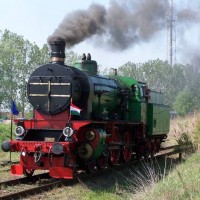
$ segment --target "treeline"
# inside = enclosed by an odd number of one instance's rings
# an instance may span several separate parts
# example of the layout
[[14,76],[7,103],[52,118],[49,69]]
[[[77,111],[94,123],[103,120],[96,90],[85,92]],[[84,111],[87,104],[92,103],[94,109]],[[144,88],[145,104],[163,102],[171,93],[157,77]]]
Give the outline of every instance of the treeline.
[[119,67],[118,72],[119,75],[134,77],[137,80],[148,83],[149,87],[153,90],[160,91],[165,94],[165,103],[171,106],[171,110],[175,110],[179,115],[184,115],[188,113],[188,112],[192,112],[200,109],[200,65],[195,67],[191,65],[176,64],[172,66],[167,63],[169,62],[156,59],[158,60],[151,60],[147,62],[139,64],[131,63],[133,62],[127,62],[124,66]]
[[[147,62],[138,64],[129,62],[118,68],[118,75],[128,76],[147,83],[152,90],[160,91],[164,93],[166,102],[165,103],[171,106],[171,109],[177,111],[180,115],[184,115],[190,112],[200,109],[200,68],[188,65],[177,64],[173,66],[169,66],[168,62],[157,59],[158,60],[151,60]],[[30,106],[27,102],[26,95],[26,83],[31,73],[40,65],[49,62],[50,58],[50,53],[47,44],[45,44],[40,48],[34,43],[32,43],[20,36],[7,30],[3,31],[0,31],[0,110],[9,110],[11,99],[14,99],[17,104],[18,109],[23,113],[30,110]],[[73,65],[74,61],[81,57],[72,51],[68,51],[66,54],[66,63],[69,65]],[[107,68],[103,74],[108,74],[109,72]],[[116,68],[114,62],[112,67]]]
[[3,31],[5,32],[0,31],[0,103],[3,110],[9,109],[11,103],[11,99],[14,99],[17,103],[18,107],[20,111],[24,112],[24,110],[28,105],[25,97],[26,83],[27,79],[35,68],[39,65],[47,61],[48,59],[48,48],[45,44],[41,49],[34,43],[32,43],[20,36],[7,30]]

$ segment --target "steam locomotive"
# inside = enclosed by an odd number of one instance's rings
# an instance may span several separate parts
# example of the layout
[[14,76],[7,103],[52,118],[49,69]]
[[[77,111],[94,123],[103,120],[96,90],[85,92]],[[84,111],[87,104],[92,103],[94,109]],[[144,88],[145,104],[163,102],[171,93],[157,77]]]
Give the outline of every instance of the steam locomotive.
[[49,176],[56,178],[61,178],[72,179],[79,169],[90,172],[103,169],[106,167],[116,165],[120,162],[129,162],[134,156],[141,157],[147,157],[153,155],[160,150],[160,146],[166,137],[169,130],[169,107],[164,104],[164,98],[162,93],[153,91],[149,89],[146,83],[140,82],[131,77],[118,76],[116,71],[112,76],[106,77],[97,75],[97,65],[96,61],[92,60],[90,54],[83,56],[82,60],[76,62],[73,67],[64,64],[65,52],[65,42],[59,40],[51,43],[51,62],[43,65],[36,69],[29,78],[27,85],[27,97],[34,109],[34,114],[32,119],[15,119],[16,128],[15,132],[16,138],[12,140],[3,142],[1,146],[3,151],[20,152],[20,163],[11,166],[11,174],[31,176],[35,170],[49,170]]

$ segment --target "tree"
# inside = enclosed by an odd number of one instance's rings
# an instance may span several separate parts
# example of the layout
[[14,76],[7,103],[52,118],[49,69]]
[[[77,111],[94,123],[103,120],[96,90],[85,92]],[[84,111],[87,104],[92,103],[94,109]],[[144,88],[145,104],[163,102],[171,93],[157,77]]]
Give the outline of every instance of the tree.
[[66,51],[65,58],[66,56],[65,61],[66,65],[73,66],[76,61],[81,59],[81,56],[77,54],[72,51]]
[[40,49],[37,45],[31,43],[27,40],[20,36],[7,30],[3,31],[5,32],[0,32],[0,82],[1,86],[0,91],[0,98],[1,104],[5,109],[10,107],[10,103],[11,99],[15,99],[18,105],[21,105],[22,111],[23,113],[25,108],[29,105],[26,103],[25,94],[26,86],[26,82],[28,78],[32,72],[38,65],[43,63],[43,62],[47,61],[48,50],[47,45]]
[[138,80],[142,80],[143,76],[142,78],[142,74],[141,74],[139,69],[140,65],[141,64],[136,64],[131,62],[127,62],[127,63],[120,67],[119,66],[118,73],[119,75],[132,77]]
[[177,113],[182,116],[186,115],[188,112],[192,111],[193,107],[193,100],[191,94],[188,90],[185,89],[185,90],[179,92],[178,96],[177,96],[175,101],[173,105],[174,108]]
[[186,85],[187,90],[190,91],[192,98],[193,102],[193,106],[194,110],[199,110],[200,108],[200,71],[198,67],[194,67],[190,65],[186,65],[185,68]]

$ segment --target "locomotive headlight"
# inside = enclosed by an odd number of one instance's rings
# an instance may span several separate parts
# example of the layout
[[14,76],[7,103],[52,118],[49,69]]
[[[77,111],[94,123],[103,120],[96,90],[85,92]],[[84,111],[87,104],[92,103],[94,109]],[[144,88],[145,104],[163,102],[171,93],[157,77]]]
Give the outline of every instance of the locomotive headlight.
[[72,136],[74,131],[73,130],[71,127],[65,127],[63,130],[63,135],[67,137],[71,137]]
[[85,136],[86,140],[91,141],[95,139],[95,132],[91,130],[89,132],[88,130],[85,134]]
[[15,130],[15,132],[16,136],[20,137],[21,136],[25,133],[25,131],[24,127],[21,126],[17,126]]

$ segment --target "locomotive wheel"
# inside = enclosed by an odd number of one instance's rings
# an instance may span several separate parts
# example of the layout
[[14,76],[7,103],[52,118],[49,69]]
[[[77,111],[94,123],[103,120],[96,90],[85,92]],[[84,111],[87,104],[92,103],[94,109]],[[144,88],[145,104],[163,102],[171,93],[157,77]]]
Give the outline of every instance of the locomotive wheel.
[[101,155],[97,160],[97,168],[100,170],[104,169],[106,167],[108,159],[107,156],[103,155]]
[[151,140],[148,140],[138,143],[138,148],[136,150],[136,154],[138,159],[142,158],[147,159],[148,159],[148,158],[153,156],[155,152],[154,149],[154,144]]
[[93,173],[95,170],[96,163],[95,160],[90,160],[86,161],[86,172],[89,173]]
[[[120,149],[112,149],[114,150],[110,150],[109,153],[109,162],[110,166],[114,166],[114,165],[118,164],[118,163],[120,159]],[[110,139],[109,143],[119,143],[120,141],[120,136],[119,132],[118,127],[113,127],[113,134]]]
[[123,158],[122,156],[124,163],[125,161],[125,163],[130,161],[132,157],[132,150],[129,148],[126,147],[124,148],[122,154],[123,152]]
[[112,166],[117,165],[119,161],[120,157],[120,150],[111,150],[110,153],[109,160],[109,164]]
[[31,177],[33,175],[34,171],[33,169],[24,169],[24,175],[28,177]]
[[154,155],[154,146],[152,141],[150,140],[149,140],[146,145],[146,156],[145,154],[146,158],[151,157]]
[[145,157],[145,150],[146,152],[144,143],[140,142],[142,143],[137,143],[139,144],[136,150],[136,156],[139,161],[142,157]]
[[[132,157],[132,152],[131,147],[127,147],[125,146],[122,151],[122,158],[125,163],[130,161]],[[125,145],[130,145],[132,141],[132,140],[131,136],[129,132],[125,133],[124,137],[124,141]]]

